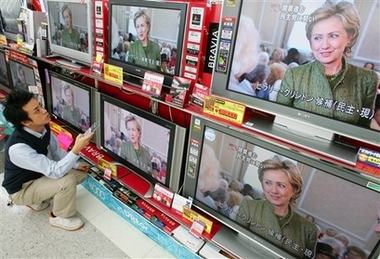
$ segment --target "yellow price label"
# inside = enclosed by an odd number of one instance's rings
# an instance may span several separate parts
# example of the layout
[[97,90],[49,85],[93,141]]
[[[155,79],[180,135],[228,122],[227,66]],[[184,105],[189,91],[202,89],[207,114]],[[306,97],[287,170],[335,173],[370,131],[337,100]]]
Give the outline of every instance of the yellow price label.
[[104,77],[105,79],[121,85],[123,84],[123,69],[120,67],[115,66],[105,63],[104,66]]
[[225,99],[220,98],[209,95],[205,95],[203,112],[219,118],[225,120],[241,125],[243,122],[245,110],[245,105]]
[[1,34],[0,35],[0,45],[7,45],[7,40],[5,35]]
[[105,170],[108,168],[112,171],[112,175],[113,177],[117,177],[117,168],[115,164],[109,162],[104,159],[99,157],[98,160],[98,166],[100,169],[104,171]]
[[203,222],[205,224],[204,231],[209,234],[211,233],[211,231],[213,223],[212,221],[204,217],[198,213],[191,209],[185,206],[184,205],[182,216],[188,220],[192,222],[196,221],[194,220],[199,220]]
[[56,135],[57,135],[62,132],[69,136],[70,137],[72,137],[72,134],[67,130],[63,128],[59,125],[56,123],[51,121],[49,124],[51,131]]

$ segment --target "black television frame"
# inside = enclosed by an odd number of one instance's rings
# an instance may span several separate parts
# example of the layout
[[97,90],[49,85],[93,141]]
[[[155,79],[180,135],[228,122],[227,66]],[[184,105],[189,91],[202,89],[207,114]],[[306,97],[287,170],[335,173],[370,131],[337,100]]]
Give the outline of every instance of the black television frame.
[[22,5],[21,4],[22,1],[12,1],[8,0],[7,3],[3,3],[0,0],[0,4],[3,4],[8,6],[8,8],[11,1],[12,3],[12,10],[6,10],[3,8],[0,10],[1,16],[0,18],[4,32],[3,33],[9,41],[16,42],[17,40],[17,36],[19,33],[18,23],[18,19],[20,14]]
[[[48,70],[49,76],[48,83],[46,88],[47,96],[46,95],[47,103],[47,108],[51,115],[57,120],[65,124],[76,133],[82,133],[93,124],[96,120],[97,114],[96,116],[97,110],[95,106],[96,104],[96,90],[92,87],[76,80],[67,76],[58,73],[51,70]],[[55,99],[53,88],[53,77],[63,82],[87,92],[88,94],[88,112],[89,122],[86,126],[86,128],[81,128],[77,125],[72,124],[61,116],[56,110],[54,106],[57,102],[52,100]],[[60,86],[63,88],[64,85]],[[58,90],[63,91],[63,89]]]
[[10,91],[13,89],[9,66],[8,59],[8,51],[5,49],[0,49],[0,56],[1,62],[4,61],[4,67],[0,67],[5,70],[4,73],[6,77],[5,81],[3,77],[0,78],[0,85],[4,87],[7,90],[5,91]]
[[[216,131],[229,136],[234,139],[240,140],[258,147],[291,159],[321,171],[332,177],[336,177],[336,179],[346,181],[359,187],[374,192],[374,195],[379,194],[378,186],[379,182],[370,177],[367,177],[355,171],[324,161],[287,147],[280,143],[267,138],[256,136],[246,131],[201,117],[193,115],[190,128],[188,148],[186,160],[186,164],[185,179],[183,193],[183,197],[193,197],[193,205],[199,209],[222,223],[224,227],[211,239],[216,243],[225,248],[240,258],[250,258],[255,255],[265,258],[293,258],[294,255],[289,254],[265,239],[243,227],[228,217],[221,214],[197,199],[196,195],[197,191],[198,179],[201,160],[206,128]],[[371,259],[376,259],[380,251],[380,241],[378,240],[369,257]],[[372,212],[374,225],[376,220],[376,209],[379,204],[375,204]],[[308,190],[304,182],[304,192]],[[234,162],[229,159],[227,163],[231,164]],[[373,235],[376,235],[371,228]]]
[[[30,81],[29,82],[26,83],[31,83],[26,86],[35,86],[36,84],[36,77],[35,72],[38,72],[34,68],[28,64],[22,63],[18,60],[11,58],[9,58],[8,65],[9,63],[9,67],[10,73],[9,71],[11,81],[13,86],[13,89],[17,89],[16,85],[18,76],[17,77],[18,71],[17,72],[18,67],[20,67],[26,70],[27,72],[26,78]],[[29,91],[29,87],[28,89],[23,89]],[[31,81],[32,79],[34,81],[32,82]]]
[[[132,84],[138,87],[142,87],[142,80],[146,72],[149,71],[163,75],[164,77],[163,85],[168,87],[171,86],[173,80],[173,76],[179,76],[181,69],[183,48],[185,36],[188,7],[186,2],[175,2],[136,0],[112,0],[109,4],[109,38],[108,51],[109,55],[108,59],[108,63],[123,68],[124,76],[123,80]],[[137,65],[133,63],[119,60],[112,57],[112,41],[114,30],[113,25],[112,27],[113,8],[118,6],[121,7],[133,7],[159,9],[178,11],[180,12],[178,26],[177,47],[177,59],[174,73],[170,74],[162,72],[158,70],[151,70],[143,66]]]
[[[103,93],[99,93],[100,97],[99,106],[102,113],[100,116],[101,132],[99,143],[99,147],[107,153],[115,162],[124,166],[144,178],[153,185],[157,183],[160,183],[168,187],[175,192],[179,191],[182,187],[183,181],[183,173],[184,165],[183,161],[186,148],[186,138],[187,130],[184,128],[172,122],[143,110]],[[156,179],[152,176],[112,151],[106,144],[105,133],[106,135],[105,126],[105,102],[117,108],[133,114],[136,117],[138,117],[143,120],[161,127],[170,131],[170,135],[167,148],[167,158],[166,181],[162,182]],[[147,193],[144,197],[149,197],[153,193]]]

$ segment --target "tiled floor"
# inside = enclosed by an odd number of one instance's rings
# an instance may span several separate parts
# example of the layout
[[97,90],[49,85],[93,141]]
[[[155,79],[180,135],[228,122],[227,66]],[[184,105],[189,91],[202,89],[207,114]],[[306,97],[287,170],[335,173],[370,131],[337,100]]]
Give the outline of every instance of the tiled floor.
[[[49,208],[41,212],[35,212],[24,206],[17,206],[9,207],[6,205],[8,196],[5,190],[1,186],[0,207],[0,258],[175,258],[169,253],[114,212],[110,210],[84,188],[78,185],[77,198],[77,205],[78,213],[85,222],[85,226],[81,230],[70,232],[51,227],[48,222],[48,216]],[[0,174],[0,184],[3,180],[3,174]]]

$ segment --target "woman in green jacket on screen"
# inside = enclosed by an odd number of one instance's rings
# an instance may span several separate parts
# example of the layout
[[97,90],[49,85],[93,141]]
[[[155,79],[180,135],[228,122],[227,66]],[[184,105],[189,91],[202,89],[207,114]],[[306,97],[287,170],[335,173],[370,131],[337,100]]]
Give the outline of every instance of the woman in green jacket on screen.
[[151,19],[149,15],[146,10],[140,9],[134,14],[134,23],[136,30],[138,39],[130,45],[130,47],[127,58],[127,61],[140,65],[149,69],[160,71],[161,62],[160,49],[159,44],[149,39],[150,32],[151,28]]
[[140,124],[137,120],[136,117],[130,114],[130,115],[126,116],[125,120],[125,124],[127,131],[128,139],[122,143],[120,154],[122,158],[126,159],[126,160],[147,173],[151,174],[151,160],[149,151],[141,145],[141,134],[142,129]]
[[244,199],[240,206],[236,218],[236,222],[248,228],[253,232],[264,238],[285,250],[298,258],[306,258],[310,259],[314,258],[318,232],[316,225],[300,215],[292,208],[302,191],[303,185],[303,180],[300,172],[297,166],[292,162],[288,160],[283,161],[276,156],[274,158],[263,161],[258,170],[258,176],[266,199],[260,200]]
[[375,98],[378,80],[375,72],[348,63],[346,58],[351,52],[359,37],[360,23],[360,18],[354,4],[347,2],[340,2],[335,5],[328,1],[324,6],[317,9],[310,16],[314,20],[306,25],[306,35],[309,41],[315,60],[307,64],[290,69],[285,73],[277,99],[278,103],[319,114],[353,124],[369,127]]

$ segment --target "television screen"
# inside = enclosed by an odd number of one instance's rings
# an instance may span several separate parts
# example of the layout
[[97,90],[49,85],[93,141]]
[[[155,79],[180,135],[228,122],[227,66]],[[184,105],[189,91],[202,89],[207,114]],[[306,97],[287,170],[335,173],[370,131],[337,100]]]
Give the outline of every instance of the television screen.
[[91,111],[92,104],[91,91],[91,87],[84,84],[78,81],[54,72],[50,71],[50,104],[50,111],[57,119],[65,123],[78,132],[85,132],[91,125],[92,120]]
[[[194,205],[211,215],[232,229],[266,247],[281,258],[315,258],[317,243],[329,244],[332,248],[330,252],[337,258],[343,258],[351,250],[366,256],[361,258],[374,258],[378,252],[379,238],[374,230],[376,223],[376,214],[379,207],[379,193],[378,184],[354,172],[283,147],[275,142],[257,138],[252,135],[194,116],[191,126],[184,190],[184,197],[194,197]],[[233,248],[235,240],[230,240],[231,244],[226,244],[234,254],[244,253]],[[252,250],[256,250],[260,245],[252,245]]]
[[16,89],[25,90],[29,91],[29,86],[36,86],[36,80],[34,68],[25,64],[24,64],[12,59],[9,59],[9,63],[11,78],[12,78],[13,86]]
[[20,11],[21,5],[21,1],[5,0],[0,0],[1,12],[1,22],[3,23],[4,35],[6,36],[7,40],[10,40],[15,42],[17,39],[17,35],[19,32],[17,19],[19,18]]
[[5,50],[0,50],[0,84],[4,86],[9,89],[11,89],[10,81],[9,78],[8,59],[7,54]]
[[131,106],[126,103],[103,94],[101,94],[101,101],[100,106],[103,113],[101,120],[102,130],[101,145],[104,150],[119,163],[123,164],[152,183],[160,182],[175,191],[177,191],[181,183],[181,171],[186,130],[171,122],[142,110]]
[[[73,0],[47,0],[48,14],[48,36],[52,53],[58,54],[69,59],[73,62],[76,62],[88,65],[91,64],[93,55],[93,34],[92,7],[92,1],[90,0],[81,1]],[[64,62],[59,60],[58,62]]]
[[[224,6],[221,24],[218,57],[212,84],[212,93],[243,103],[257,110],[266,112],[275,116],[275,121],[295,131],[299,125],[315,125],[314,131],[325,129],[332,137],[337,134],[378,146],[379,134],[378,105],[374,106],[378,85],[376,71],[363,68],[367,62],[374,64],[377,70],[380,64],[379,39],[380,41],[379,27],[374,25],[379,22],[379,14],[378,1],[351,1],[353,5],[343,5],[337,8],[316,10],[327,1],[300,1],[296,3],[289,1],[240,1],[234,6],[228,4]],[[347,24],[337,20],[336,12],[341,12]],[[336,46],[331,39],[344,39]],[[336,21],[336,27],[322,26]],[[305,29],[309,29],[309,38]]]
[[123,68],[124,72],[138,78],[144,78],[144,73],[148,70],[152,71],[165,75],[164,85],[171,85],[173,75],[179,75],[184,34],[187,11],[187,3],[141,1],[131,0],[115,0],[110,2],[110,12],[109,37],[110,41],[109,48],[109,63]]

